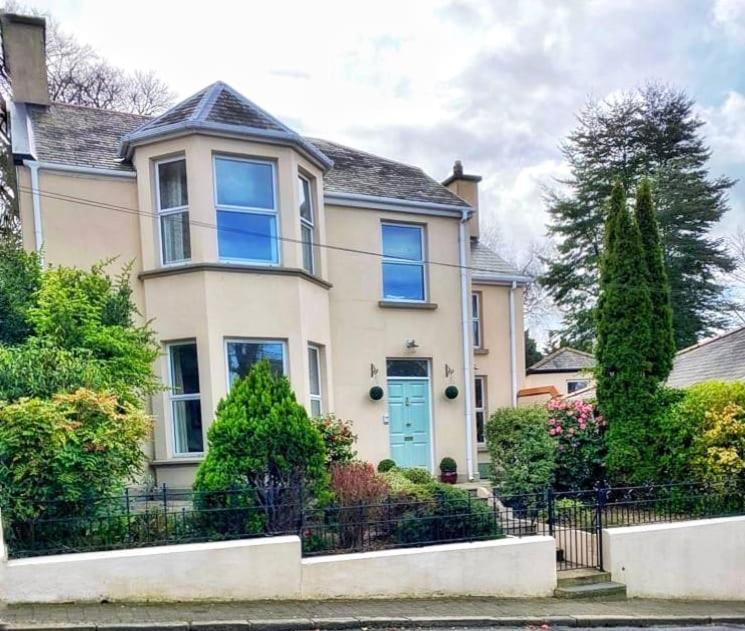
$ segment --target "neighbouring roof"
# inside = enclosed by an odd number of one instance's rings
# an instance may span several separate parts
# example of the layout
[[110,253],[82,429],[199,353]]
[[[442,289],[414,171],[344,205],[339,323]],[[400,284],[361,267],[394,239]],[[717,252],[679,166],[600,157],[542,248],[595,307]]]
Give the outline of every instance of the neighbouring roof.
[[569,347],[565,347],[556,350],[532,365],[527,369],[527,373],[558,372],[574,372],[595,367],[595,358],[590,354]]
[[373,197],[449,207],[459,211],[469,207],[466,202],[436,181],[419,168],[321,139],[302,137],[256,105],[222,82],[216,82],[186,99],[159,116],[147,117],[89,107],[55,103],[48,107],[28,106],[35,144],[35,158],[41,161],[71,166],[132,171],[133,167],[126,158],[135,144],[164,135],[200,130],[215,133],[236,133],[292,144],[327,169],[324,178],[325,191],[333,195]]
[[449,205],[458,208],[469,208],[466,202],[426,174],[422,169],[318,138],[307,139],[333,160],[333,167],[324,176],[324,187],[326,192],[384,197],[397,199]]
[[473,281],[486,280],[484,281],[514,280],[523,283],[528,283],[531,279],[524,275],[518,270],[486,245],[481,242],[476,240],[471,240],[471,260],[470,264],[472,272]]
[[745,326],[698,344],[679,351],[675,357],[672,371],[667,382],[669,386],[678,388],[688,386],[709,380],[732,381],[745,381]]

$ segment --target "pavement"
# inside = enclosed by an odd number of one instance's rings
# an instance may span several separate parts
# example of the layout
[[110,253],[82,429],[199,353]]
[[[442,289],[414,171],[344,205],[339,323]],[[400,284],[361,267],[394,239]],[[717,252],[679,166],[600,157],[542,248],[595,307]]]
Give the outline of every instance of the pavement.
[[632,599],[624,601],[540,599],[464,598],[432,598],[426,599],[370,600],[217,602],[193,603],[122,603],[38,605],[12,605],[0,611],[0,619],[10,631],[98,631],[301,631],[313,629],[426,628],[458,627],[462,628],[550,626],[555,627],[624,627],[631,628],[661,626],[745,625],[745,601],[683,601]]

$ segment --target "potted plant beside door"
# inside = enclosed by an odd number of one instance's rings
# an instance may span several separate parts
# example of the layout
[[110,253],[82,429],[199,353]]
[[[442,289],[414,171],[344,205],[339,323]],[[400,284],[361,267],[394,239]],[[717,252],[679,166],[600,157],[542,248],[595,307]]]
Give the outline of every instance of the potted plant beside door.
[[454,459],[450,457],[444,457],[440,463],[440,481],[449,484],[455,484],[457,481],[457,465]]

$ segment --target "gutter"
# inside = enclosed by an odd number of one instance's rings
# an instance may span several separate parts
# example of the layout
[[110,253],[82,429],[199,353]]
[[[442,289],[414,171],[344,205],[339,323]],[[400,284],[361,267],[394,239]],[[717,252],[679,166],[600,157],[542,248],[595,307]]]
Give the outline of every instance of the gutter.
[[517,359],[516,348],[515,299],[514,294],[518,283],[513,281],[509,291],[509,312],[510,334],[510,359],[511,381],[511,393],[512,407],[516,407],[517,403]]
[[461,298],[464,376],[465,418],[467,471],[469,481],[473,481],[475,477],[474,465],[473,414],[473,377],[472,358],[473,346],[471,340],[470,293],[467,252],[470,248],[470,238],[466,230],[466,223],[469,219],[472,211],[470,209],[463,209],[459,225],[459,246],[461,285]]
[[29,168],[31,179],[32,199],[33,221],[35,244],[35,249],[40,257],[42,266],[44,262],[42,249],[43,245],[43,236],[41,210],[41,202],[39,190],[39,179],[38,172],[40,164],[34,160],[24,160],[23,164]]

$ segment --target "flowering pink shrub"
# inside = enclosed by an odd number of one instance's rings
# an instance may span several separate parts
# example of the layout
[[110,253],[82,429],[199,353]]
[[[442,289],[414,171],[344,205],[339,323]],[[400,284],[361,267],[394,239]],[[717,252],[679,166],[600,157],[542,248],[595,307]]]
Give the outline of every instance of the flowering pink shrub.
[[548,402],[546,408],[549,414],[548,433],[554,440],[556,451],[555,487],[561,490],[591,488],[594,482],[604,479],[603,461],[605,449],[604,431],[606,424],[602,416],[597,413],[592,402],[580,400],[565,400],[556,398]]

